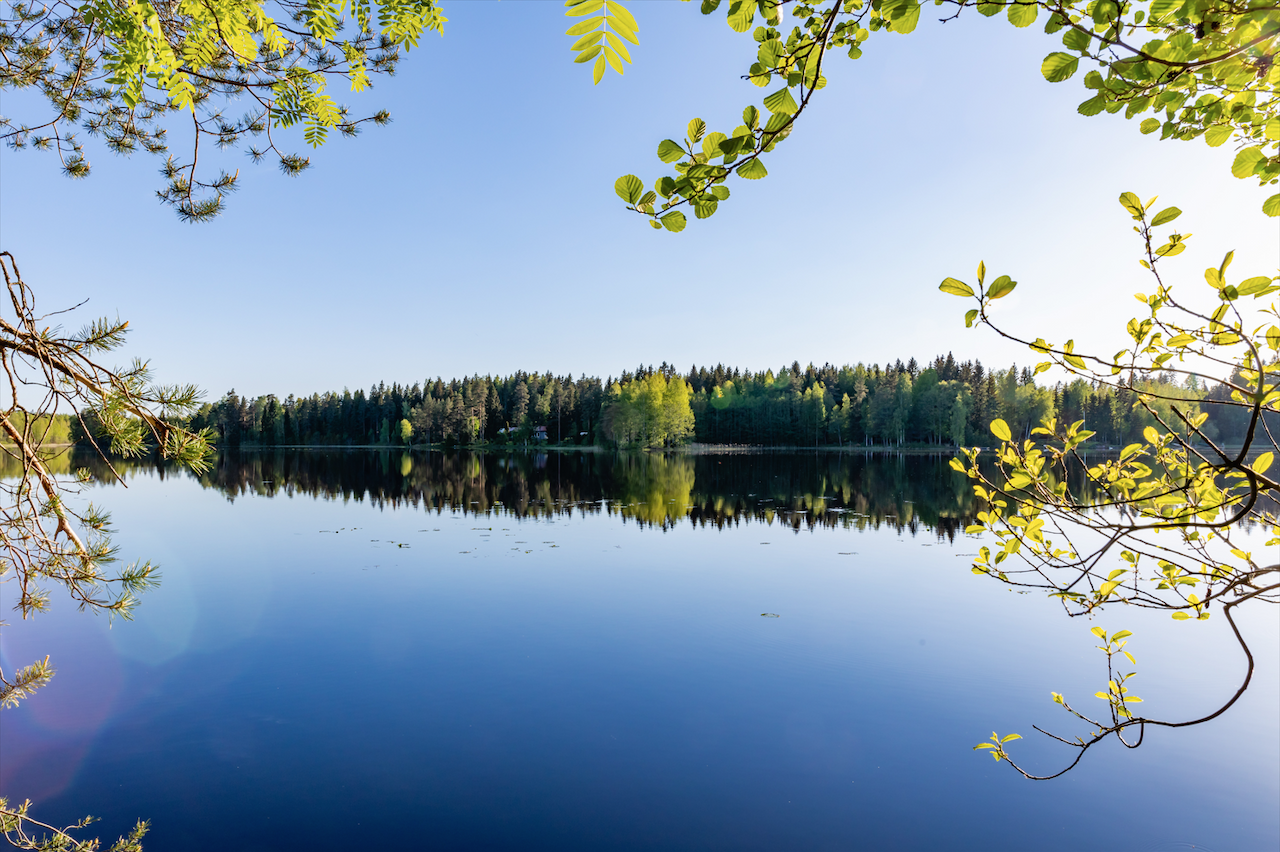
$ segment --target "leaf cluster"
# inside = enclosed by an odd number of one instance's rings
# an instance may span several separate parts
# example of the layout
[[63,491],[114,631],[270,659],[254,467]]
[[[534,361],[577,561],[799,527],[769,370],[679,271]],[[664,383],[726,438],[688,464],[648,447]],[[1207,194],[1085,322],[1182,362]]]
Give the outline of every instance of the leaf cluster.
[[[1263,186],[1280,184],[1280,68],[1274,61],[1280,38],[1280,5],[1273,0],[977,0],[934,0],[934,5],[952,7],[945,23],[970,10],[985,17],[1003,16],[1014,28],[1025,29],[1044,19],[1044,32],[1061,35],[1064,50],[1050,53],[1041,64],[1042,75],[1051,82],[1068,81],[1085,64],[1084,86],[1093,93],[1078,109],[1083,116],[1122,112],[1128,118],[1142,117],[1140,131],[1185,141],[1203,137],[1211,147],[1233,142],[1239,147],[1231,171],[1238,178],[1256,178]],[[722,199],[713,193],[732,173],[749,180],[768,175],[761,157],[783,140],[826,81],[821,69],[833,49],[857,60],[874,32],[908,34],[916,30],[924,4],[918,0],[836,0],[824,4],[799,0],[735,0],[725,3],[729,27],[740,33],[752,32],[756,54],[743,78],[759,87],[783,84],[762,99],[769,118],[760,121],[756,105],[746,107],[743,124],[730,135],[712,132],[697,149],[702,134],[690,132],[683,143],[667,140],[658,147],[659,160],[676,164],[676,174],[659,177],[647,193],[642,180],[630,174],[619,179],[614,188],[630,209],[650,217],[652,226],[680,232],[687,222],[675,207],[692,206],[699,219],[712,215]],[[1280,217],[1280,194],[1273,195],[1262,204],[1265,214]],[[703,15],[721,9],[721,0],[702,0]],[[796,23],[788,29],[781,22],[787,8]]]
[[[441,31],[446,20],[433,0],[125,0],[59,1],[47,5],[9,0],[0,16],[0,90],[34,89],[43,97],[44,112],[30,121],[0,118],[0,140],[14,149],[55,150],[67,176],[86,177],[91,167],[80,132],[102,139],[108,150],[126,155],[137,150],[168,155],[168,127],[186,113],[195,133],[189,156],[179,160],[167,156],[159,198],[187,221],[207,220],[223,210],[226,195],[238,188],[239,172],[207,175],[199,167],[202,144],[231,148],[251,137],[248,153],[255,162],[272,153],[285,174],[298,174],[310,165],[306,157],[280,149],[272,130],[301,125],[308,146],[323,145],[332,129],[353,136],[366,121],[384,125],[390,118],[384,110],[357,120],[325,90],[331,79],[340,77],[356,93],[371,86],[371,75],[393,73],[399,60],[428,31]],[[231,111],[239,101],[249,108],[238,116]]]
[[[991,535],[994,544],[981,548],[972,570],[1013,586],[1045,590],[1073,615],[1089,615],[1109,605],[1122,604],[1165,611],[1178,621],[1205,621],[1220,606],[1249,660],[1249,673],[1237,694],[1209,719],[1224,711],[1242,693],[1253,671],[1252,657],[1232,618],[1232,610],[1246,601],[1280,602],[1276,548],[1280,547],[1279,482],[1272,470],[1280,436],[1273,431],[1280,414],[1280,279],[1265,275],[1230,279],[1231,252],[1202,276],[1212,293],[1211,307],[1200,307],[1164,280],[1159,264],[1182,253],[1191,235],[1174,229],[1162,239],[1154,231],[1177,220],[1183,212],[1125,192],[1119,199],[1143,245],[1142,265],[1154,277],[1154,292],[1135,294],[1148,313],[1126,322],[1127,345],[1112,355],[1081,352],[1070,339],[1060,345],[1038,338],[1031,342],[1001,330],[989,315],[994,301],[1014,290],[1004,275],[985,287],[985,264],[978,265],[976,288],[951,277],[941,283],[941,291],[978,301],[966,316],[966,325],[983,324],[1039,354],[1037,373],[1056,367],[1093,383],[1131,391],[1155,423],[1116,457],[1090,461],[1079,450],[1093,434],[1079,421],[1068,425],[1049,418],[1025,435],[1014,435],[1006,422],[997,418],[989,428],[998,442],[994,475],[978,466],[979,448],[969,448],[950,464],[974,481],[974,493],[988,505],[966,532]],[[1219,383],[1223,398],[1199,400],[1201,405],[1238,409],[1248,420],[1240,447],[1221,446],[1204,427],[1209,415],[1146,380],[1157,375],[1187,376]],[[1097,694],[1111,704],[1112,724],[1098,724],[1093,740],[1068,743],[1082,748],[1133,724],[1160,724],[1131,713],[1123,675],[1111,674],[1108,690]],[[1258,553],[1239,540],[1244,524],[1269,534]],[[1124,647],[1095,628],[1110,659]],[[1073,467],[1084,470],[1088,496],[1066,474]]]

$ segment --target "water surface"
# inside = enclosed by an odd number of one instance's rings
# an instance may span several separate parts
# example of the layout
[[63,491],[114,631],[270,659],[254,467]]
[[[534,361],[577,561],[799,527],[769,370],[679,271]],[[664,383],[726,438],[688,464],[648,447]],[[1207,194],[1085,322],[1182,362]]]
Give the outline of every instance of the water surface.
[[95,813],[112,838],[139,816],[153,820],[148,850],[423,849],[1162,849],[1259,850],[1280,846],[1280,734],[1275,611],[1258,609],[1243,618],[1260,670],[1248,694],[1219,721],[1192,730],[1150,732],[1138,751],[1099,746],[1065,779],[1032,784],[970,749],[994,730],[1026,734],[1017,752],[1035,770],[1057,769],[1069,757],[1030,727],[1082,734],[1048,698],[1053,689],[1086,706],[1106,679],[1089,628],[1131,629],[1145,706],[1154,716],[1194,717],[1231,693],[1245,669],[1221,620],[1189,625],[1142,613],[1111,611],[1093,622],[1069,619],[1050,600],[1012,592],[967,570],[979,542],[961,532],[976,508],[965,482],[940,458],[813,454],[675,456],[582,454],[515,455],[285,452],[226,456],[203,478],[147,464],[127,466],[128,489],[102,484],[88,496],[113,510],[124,557],[160,561],[164,578],[128,624],[85,615],[56,598],[54,612],[4,628],[5,671],[50,652],[59,675],[0,725],[0,789],[57,821]]

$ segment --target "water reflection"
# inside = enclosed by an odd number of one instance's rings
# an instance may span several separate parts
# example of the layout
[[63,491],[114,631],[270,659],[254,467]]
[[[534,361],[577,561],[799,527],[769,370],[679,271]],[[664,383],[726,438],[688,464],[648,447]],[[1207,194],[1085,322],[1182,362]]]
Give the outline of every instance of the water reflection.
[[[231,500],[244,496],[305,495],[327,500],[368,501],[374,505],[535,517],[578,513],[615,515],[628,522],[665,529],[682,522],[719,527],[754,522],[804,528],[890,528],[915,534],[923,530],[952,539],[981,508],[963,476],[948,468],[946,456],[801,453],[674,455],[589,452],[511,453],[279,450],[255,452],[223,452],[209,472],[195,478],[205,487],[219,490]],[[56,462],[63,474],[83,466],[101,484],[112,480],[105,462],[84,451],[63,453]],[[112,461],[124,476],[190,476],[157,458]]]

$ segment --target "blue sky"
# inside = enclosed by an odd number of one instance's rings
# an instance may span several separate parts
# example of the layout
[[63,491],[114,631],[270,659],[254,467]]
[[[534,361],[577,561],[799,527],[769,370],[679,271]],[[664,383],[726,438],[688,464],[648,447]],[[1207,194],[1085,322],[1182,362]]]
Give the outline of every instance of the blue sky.
[[[1280,260],[1280,223],[1257,212],[1267,192],[1228,173],[1232,150],[1146,138],[1123,116],[1080,117],[1074,107],[1088,95],[1077,80],[1049,85],[1037,70],[1055,39],[975,15],[943,26],[930,18],[912,36],[878,35],[856,63],[840,57],[796,132],[768,159],[769,179],[731,182],[732,200],[679,235],[654,231],[623,208],[611,189],[616,176],[633,172],[650,184],[662,171],[653,151],[695,116],[726,132],[767,92],[740,80],[755,44],[688,2],[634,2],[642,41],[626,74],[592,87],[589,70],[573,63],[560,2],[445,2],[449,25],[407,56],[397,76],[345,101],[357,112],[391,108],[393,124],[323,146],[305,175],[289,179],[235,151],[224,158],[244,179],[226,214],[211,224],[185,225],[156,201],[159,159],[91,151],[95,174],[83,182],[65,179],[49,154],[0,151],[0,235],[47,310],[90,298],[81,315],[118,315],[132,321],[127,357],[150,357],[161,381],[195,381],[214,399],[232,387],[244,395],[302,393],[518,369],[608,375],[642,363],[729,364],[760,369],[785,363],[881,361],[946,352],[998,366],[1029,362],[1028,351],[962,325],[966,304],[935,289],[948,274],[971,282],[978,259],[1021,283],[1000,308],[1011,329],[1118,350],[1139,289],[1148,289],[1129,219],[1114,199],[1127,189],[1183,208],[1179,227],[1196,235],[1168,272],[1208,297],[1201,271],[1235,248],[1237,277],[1274,273]],[[27,101],[9,94],[3,109],[16,119]]]

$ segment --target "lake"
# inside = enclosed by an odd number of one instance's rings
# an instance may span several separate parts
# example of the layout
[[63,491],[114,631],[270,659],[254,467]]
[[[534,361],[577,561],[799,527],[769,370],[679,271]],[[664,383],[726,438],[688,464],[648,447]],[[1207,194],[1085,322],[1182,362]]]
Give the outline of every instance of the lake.
[[1217,721],[1185,730],[1148,730],[1141,749],[1102,744],[1061,780],[1033,783],[971,748],[995,731],[1025,735],[1010,750],[1032,770],[1057,771],[1071,756],[1031,727],[1084,735],[1050,699],[1051,690],[1092,711],[1107,672],[1089,628],[1130,629],[1145,711],[1160,718],[1193,718],[1215,708],[1235,690],[1246,666],[1221,615],[1199,624],[1126,609],[1074,620],[1040,594],[1019,594],[968,570],[980,541],[962,531],[976,509],[968,484],[939,457],[801,453],[676,455],[284,452],[226,455],[202,478],[149,462],[124,465],[127,489],[102,481],[85,494],[113,512],[122,558],[158,561],[163,578],[127,623],[81,613],[55,593],[53,611],[25,622],[12,616],[1,637],[5,672],[50,653],[59,674],[0,725],[0,795],[33,801],[39,818],[57,823],[94,813],[98,835],[114,840],[139,817],[152,820],[147,850],[589,850],[1264,850],[1280,848],[1280,623],[1274,608],[1241,609],[1259,669],[1247,694]]

